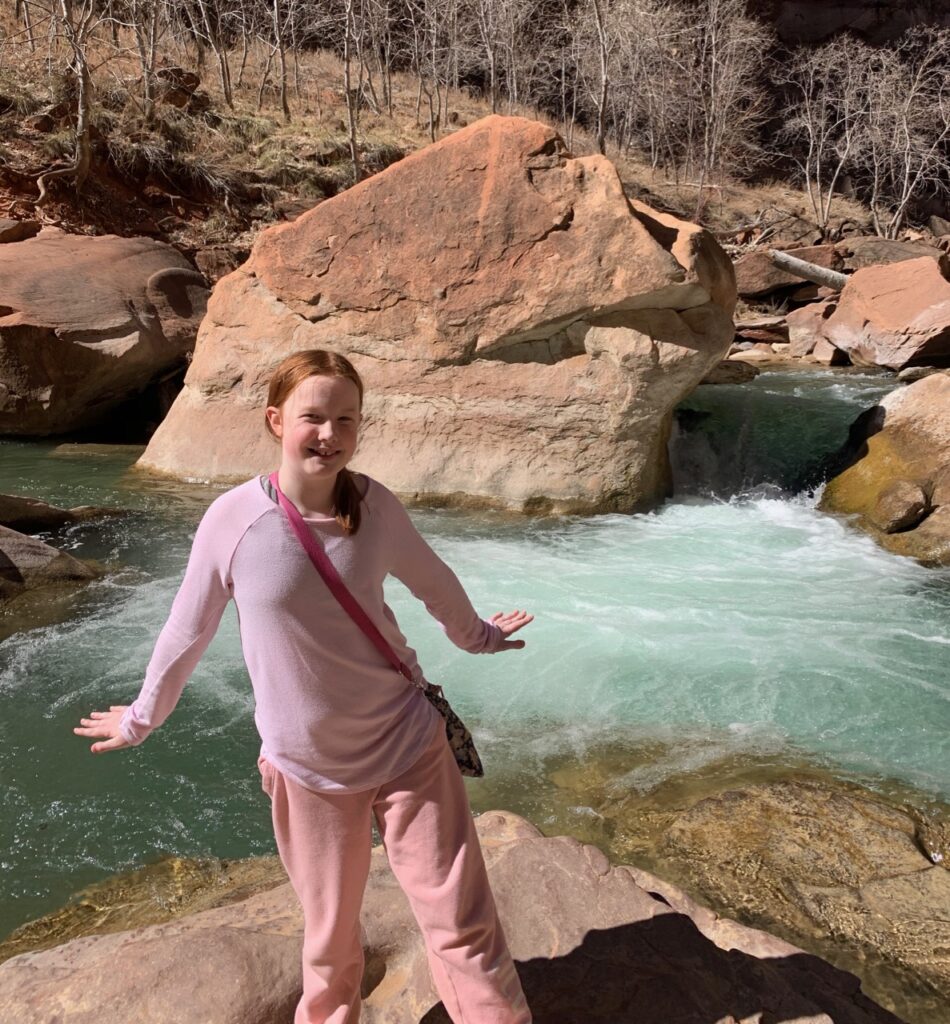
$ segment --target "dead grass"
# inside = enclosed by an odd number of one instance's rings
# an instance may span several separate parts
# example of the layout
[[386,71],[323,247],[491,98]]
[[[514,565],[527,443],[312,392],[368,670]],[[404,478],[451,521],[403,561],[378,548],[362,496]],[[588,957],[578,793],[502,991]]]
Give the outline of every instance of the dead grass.
[[[225,105],[213,62],[205,62],[200,89],[206,96],[196,113],[159,105],[152,123],[143,122],[138,69],[131,46],[116,57],[111,42],[102,41],[93,58],[102,65],[96,75],[95,121],[101,136],[97,149],[109,172],[131,190],[167,191],[171,210],[177,197],[189,200],[174,216],[162,209],[158,232],[186,248],[249,233],[276,217],[275,206],[283,199],[328,197],[352,184],[341,61],[331,52],[306,53],[290,71],[291,123],[282,121],[274,86],[264,89],[262,109],[258,109],[260,79],[266,58],[264,48],[252,49],[231,109]],[[706,191],[700,205],[696,186],[666,180],[633,154],[608,150],[629,193],[658,208],[692,220],[698,211],[702,222],[723,236],[750,223],[786,218],[791,241],[814,234],[807,195],[783,182],[750,185],[727,180]],[[9,37],[0,54],[0,160],[20,174],[18,190],[6,189],[0,174],[0,214],[15,207],[22,214],[31,197],[23,193],[22,176],[69,157],[72,137],[68,116],[45,135],[24,129],[23,119],[61,100],[61,74],[47,72],[42,56],[10,43],[11,15],[6,9],[0,13],[0,27]],[[360,140],[365,171],[375,172],[430,142],[426,104],[418,105],[418,81],[408,74],[395,74],[392,111],[361,111]],[[449,131],[490,114],[490,104],[463,91],[448,96]],[[837,216],[867,225],[867,210],[843,197],[837,201]],[[68,226],[75,213],[67,186],[59,186],[59,204],[50,214]],[[593,137],[576,128],[571,143],[576,156],[596,152]],[[523,106],[503,104],[498,112],[533,118],[556,127],[551,118]],[[194,53],[166,53],[167,64],[195,69]],[[241,55],[233,55],[236,79]]]

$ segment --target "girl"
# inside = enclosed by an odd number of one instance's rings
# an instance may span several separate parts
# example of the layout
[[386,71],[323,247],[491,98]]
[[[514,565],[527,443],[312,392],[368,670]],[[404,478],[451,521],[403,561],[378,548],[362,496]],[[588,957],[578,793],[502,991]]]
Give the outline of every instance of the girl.
[[[217,497],[199,523],[182,585],[156,644],[139,696],[132,705],[91,712],[73,732],[95,739],[93,754],[139,744],[169,716],[232,597],[239,611],[241,642],[255,697],[255,720],[262,742],[258,766],[268,795],[279,854],[304,910],[303,991],[293,1024],[357,1024],[363,964],[358,915],[370,864],[371,815],[375,817],[389,860],[421,927],[438,992],[455,1024],[527,1024],[532,1020],[498,920],[462,779],[446,739],[444,720],[417,686],[395,671],[335,599],[293,531],[271,480],[257,476]],[[270,382],[265,426],[282,445],[276,486],[298,510],[351,593],[419,683],[423,674],[383,597],[383,579],[390,572],[424,603],[454,643],[471,654],[520,649],[525,642],[507,639],[534,618],[521,610],[480,620],[456,577],[421,538],[398,499],[379,482],[345,468],[356,451],[363,394],[362,381],[349,360],[330,351],[295,352],[278,366]]]

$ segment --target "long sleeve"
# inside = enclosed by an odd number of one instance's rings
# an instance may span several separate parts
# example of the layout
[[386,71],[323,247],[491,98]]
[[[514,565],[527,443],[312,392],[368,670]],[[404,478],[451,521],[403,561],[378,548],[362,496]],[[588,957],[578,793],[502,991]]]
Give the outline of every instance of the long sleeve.
[[231,596],[229,565],[233,549],[232,532],[223,524],[219,505],[216,501],[206,512],[196,532],[184,577],[173,603],[169,616],[157,639],[139,695],[122,717],[119,728],[124,739],[132,745],[140,744],[152,731],[163,723],[175,707],[186,683],[216,632],[225,608]]
[[438,556],[417,531],[405,509],[396,497],[387,491],[384,506],[389,532],[391,553],[389,572],[406,585],[414,596],[423,602],[428,611],[441,625],[449,639],[457,646],[470,653],[493,653],[501,649],[505,636],[497,626],[479,617],[455,573]]

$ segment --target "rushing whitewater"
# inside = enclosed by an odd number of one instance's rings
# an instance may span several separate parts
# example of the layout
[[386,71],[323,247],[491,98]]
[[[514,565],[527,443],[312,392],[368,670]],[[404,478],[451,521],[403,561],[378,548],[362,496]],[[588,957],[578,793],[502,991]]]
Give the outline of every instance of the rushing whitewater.
[[[893,385],[893,377],[767,374],[741,388],[704,388],[692,395],[672,446],[680,497],[648,515],[541,520],[416,511],[414,521],[460,576],[481,612],[526,607],[535,614],[523,652],[475,658],[453,648],[422,607],[396,582],[388,596],[430,679],[442,683],[476,734],[489,777],[471,791],[504,792],[511,809],[531,813],[555,763],[582,764],[592,748],[655,748],[663,753],[633,760],[609,782],[613,788],[647,791],[668,779],[737,753],[817,762],[864,778],[897,779],[929,794],[950,797],[950,575],[888,554],[843,522],[814,510],[814,492],[792,493],[842,441],[852,418]],[[268,809],[259,788],[251,699],[232,607],[170,720],[140,748],[94,757],[70,727],[91,709],[131,701],[181,575],[194,526],[213,493],[157,483],[141,484],[123,474],[132,457],[54,453],[50,445],[0,445],[0,487],[72,505],[86,502],[136,508],[129,518],[73,528],[60,541],[75,554],[123,566],[82,593],[69,621],[16,635],[0,645],[0,766],[8,783],[1,839],[10,899],[4,901],[0,932],[53,907],[82,885],[165,852],[233,857],[271,851]]]

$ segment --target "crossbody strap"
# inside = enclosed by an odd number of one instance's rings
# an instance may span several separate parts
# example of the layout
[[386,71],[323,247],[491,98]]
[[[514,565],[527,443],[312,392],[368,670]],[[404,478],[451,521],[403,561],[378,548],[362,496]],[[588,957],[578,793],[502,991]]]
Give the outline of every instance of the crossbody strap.
[[268,478],[295,534],[333,596],[356,623],[388,662],[409,681],[418,686],[409,668],[399,657],[348,589],[320,544],[304,521],[298,509],[282,492],[278,483],[278,475],[275,471]]

